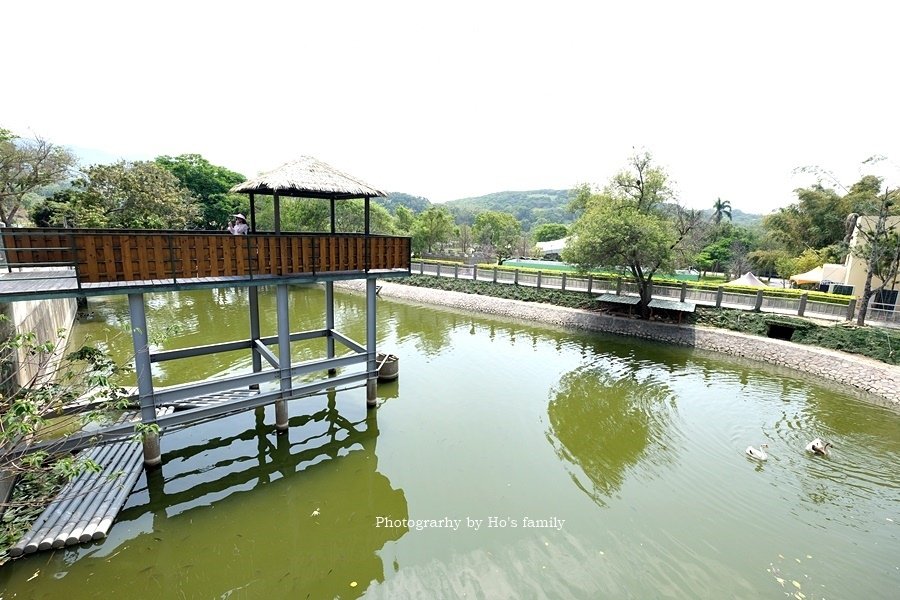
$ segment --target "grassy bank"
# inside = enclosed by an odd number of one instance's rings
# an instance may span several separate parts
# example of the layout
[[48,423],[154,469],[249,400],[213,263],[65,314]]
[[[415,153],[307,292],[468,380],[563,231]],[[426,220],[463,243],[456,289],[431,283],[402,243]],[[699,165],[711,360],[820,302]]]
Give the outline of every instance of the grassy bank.
[[[795,324],[796,328],[791,341],[797,343],[833,349],[866,356],[890,364],[900,364],[900,332],[890,329],[869,326],[860,328],[850,324],[842,323],[823,326],[808,320],[740,310],[697,307],[697,311],[684,321],[710,327],[717,327],[765,337],[769,320]],[[583,292],[564,291],[460,279],[440,278],[428,276],[412,276],[408,278],[393,280],[402,284],[531,302],[535,302],[586,310],[598,310],[593,296]]]

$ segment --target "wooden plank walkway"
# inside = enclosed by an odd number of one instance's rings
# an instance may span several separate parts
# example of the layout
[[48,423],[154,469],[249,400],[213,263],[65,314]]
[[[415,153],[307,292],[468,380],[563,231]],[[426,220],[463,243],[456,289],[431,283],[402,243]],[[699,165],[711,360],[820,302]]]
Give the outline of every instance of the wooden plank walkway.
[[79,286],[73,270],[22,271],[0,273],[0,301],[15,301],[28,299],[142,293],[239,286],[252,286],[346,280],[375,275],[381,278],[409,276],[409,271],[404,269],[387,269],[364,271],[341,271],[279,275],[268,274],[144,280],[130,281],[83,283]]
[[[101,473],[85,472],[65,486],[34,523],[31,529],[9,551],[9,555],[14,557],[41,551],[61,548],[104,538],[108,532],[143,469],[142,445],[131,440],[123,440],[111,444],[96,446],[86,451],[86,456],[102,466]],[[158,410],[160,416],[171,413],[172,407]],[[136,418],[137,413],[126,413],[124,421]]]

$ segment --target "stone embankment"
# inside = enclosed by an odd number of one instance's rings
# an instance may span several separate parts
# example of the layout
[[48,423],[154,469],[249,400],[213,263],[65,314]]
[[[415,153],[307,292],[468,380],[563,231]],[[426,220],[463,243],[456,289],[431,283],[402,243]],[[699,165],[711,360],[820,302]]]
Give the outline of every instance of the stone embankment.
[[[690,325],[679,325],[643,321],[550,305],[533,303],[383,282],[379,295],[415,302],[447,306],[452,308],[587,330],[637,337],[703,349],[787,367],[868,392],[900,409],[900,367],[890,365],[865,357],[822,348],[744,334],[727,330]],[[363,291],[364,282],[345,282],[345,287]]]

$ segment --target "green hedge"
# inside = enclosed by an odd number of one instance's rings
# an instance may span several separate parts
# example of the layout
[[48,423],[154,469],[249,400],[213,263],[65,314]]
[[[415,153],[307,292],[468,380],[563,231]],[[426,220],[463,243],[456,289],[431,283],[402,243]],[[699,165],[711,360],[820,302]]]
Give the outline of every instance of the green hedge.
[[[799,299],[803,294],[807,294],[810,301],[847,306],[853,296],[826,293],[817,291],[794,289],[782,289],[773,287],[761,288],[749,286],[729,285],[718,282],[685,282],[678,280],[662,278],[658,279],[654,278],[654,285],[680,286],[683,282],[691,289],[710,291],[717,291],[720,286],[731,293],[744,293],[754,295],[762,288],[766,297],[776,298]],[[557,277],[560,272],[548,271],[533,268],[513,267],[502,265],[480,263],[477,266],[479,270],[491,270],[495,268],[501,271],[526,273],[533,274],[542,273]],[[629,274],[623,275],[606,271],[596,271],[590,273],[596,281],[607,281],[614,282],[620,279],[632,283],[635,279]],[[461,262],[424,260],[425,264],[433,264],[466,266]],[[587,278],[588,274],[572,271],[574,275]]]

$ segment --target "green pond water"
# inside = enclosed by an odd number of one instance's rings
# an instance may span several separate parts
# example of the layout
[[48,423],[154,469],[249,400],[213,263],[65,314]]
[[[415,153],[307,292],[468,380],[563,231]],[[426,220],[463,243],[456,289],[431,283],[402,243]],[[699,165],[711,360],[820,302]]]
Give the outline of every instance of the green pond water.
[[[400,381],[379,386],[379,409],[366,411],[364,388],[343,390],[290,402],[290,432],[276,436],[271,406],[167,433],[162,438],[163,468],[140,478],[106,540],[13,561],[0,569],[0,598],[843,598],[890,598],[900,587],[900,415],[853,392],[819,385],[815,377],[679,347],[503,320],[378,299],[378,345],[400,357]],[[248,337],[246,290],[212,290],[147,297],[149,328],[156,347],[177,348]],[[123,360],[132,354],[124,297],[93,300],[72,337],[100,340]],[[246,351],[154,366],[157,387],[251,369]],[[319,287],[294,287],[290,295],[292,331],[322,328],[324,293]],[[337,328],[363,342],[365,327],[365,297],[337,292]],[[275,334],[274,290],[261,296],[264,334]],[[808,456],[803,445],[816,436],[836,444],[830,458]],[[323,356],[324,341],[293,344],[296,359]],[[770,460],[760,464],[744,456],[746,446],[768,443]]]

